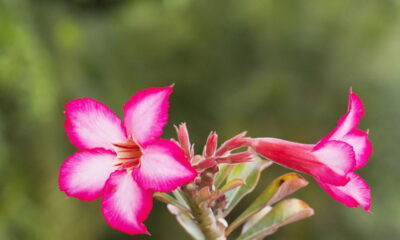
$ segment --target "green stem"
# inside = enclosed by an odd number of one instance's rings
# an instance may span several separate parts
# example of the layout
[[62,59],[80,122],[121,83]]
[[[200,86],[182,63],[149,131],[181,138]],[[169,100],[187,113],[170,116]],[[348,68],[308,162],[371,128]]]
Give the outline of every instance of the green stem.
[[225,234],[225,230],[226,226],[222,223],[218,221],[218,217],[214,213],[211,207],[207,206],[208,204],[199,201],[196,196],[196,187],[192,182],[182,187],[182,189],[185,194],[194,219],[198,225],[204,236],[206,240],[226,240]]

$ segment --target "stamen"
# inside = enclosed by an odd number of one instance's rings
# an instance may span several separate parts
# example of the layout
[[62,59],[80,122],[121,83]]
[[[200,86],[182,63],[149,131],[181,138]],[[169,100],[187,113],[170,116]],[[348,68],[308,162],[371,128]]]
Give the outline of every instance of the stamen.
[[140,158],[143,154],[141,149],[139,145],[131,138],[129,138],[127,142],[121,143],[115,143],[113,144],[115,152],[117,153],[116,163],[115,165],[120,167],[121,169],[125,169],[130,170],[130,169],[138,167],[140,164]]

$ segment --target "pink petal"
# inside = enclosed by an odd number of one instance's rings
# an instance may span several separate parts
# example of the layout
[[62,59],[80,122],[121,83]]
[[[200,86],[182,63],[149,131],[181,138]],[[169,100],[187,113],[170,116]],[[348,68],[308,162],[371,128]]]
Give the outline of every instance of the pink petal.
[[140,185],[146,189],[151,189],[157,192],[168,192],[173,190],[180,186],[192,181],[197,175],[196,170],[191,166],[182,149],[177,146],[174,142],[164,139],[160,139],[149,143],[144,149],[144,153],[141,159],[141,163],[140,167],[134,170],[134,175],[135,179]]
[[92,150],[84,151],[76,153],[67,159],[60,168],[59,184],[60,190],[65,192],[68,196],[72,196],[85,201],[89,201],[94,200],[103,194],[103,189],[106,181],[112,172],[116,170],[114,163],[116,155],[110,151],[102,149],[96,149]]
[[150,88],[139,91],[124,105],[125,125],[128,134],[135,139],[139,143],[143,145],[144,144],[162,135],[162,128],[167,124],[169,101],[169,96],[172,92],[172,86],[162,88]]
[[77,148],[82,149],[103,148],[113,150],[112,143],[124,142],[127,139],[120,119],[105,105],[93,99],[87,98],[72,100],[66,104],[66,109],[65,113],[66,117],[65,127],[70,140]]
[[[325,165],[329,167],[333,172],[340,176],[346,176],[349,172],[353,170],[356,162],[354,152],[352,147],[348,144],[344,142],[338,141],[329,141],[318,145],[313,149],[313,153],[317,158],[321,162]],[[319,178],[323,181],[328,182],[332,184],[330,178],[330,174],[320,174]],[[342,184],[334,184],[337,185],[344,185],[347,181]],[[314,176],[318,177],[314,171],[313,173]]]
[[106,220],[110,226],[123,232],[129,234],[148,234],[147,230],[142,222],[147,218],[152,208],[152,193],[140,187],[134,180],[131,174],[124,170],[120,170],[111,174],[109,179],[106,184],[104,197],[102,201],[102,211]]
[[353,129],[353,130],[343,137],[340,141],[342,141],[347,143],[352,146],[355,153],[356,163],[354,170],[360,169],[362,167],[368,162],[368,160],[372,153],[372,145],[370,141],[368,139],[368,134],[358,129]]
[[323,138],[320,142],[321,143],[325,141],[334,140],[339,140],[348,133],[354,128],[357,127],[364,113],[363,105],[361,99],[355,94],[350,91],[349,97],[349,101],[348,110],[346,114],[342,116],[339,120],[336,128],[327,136]]
[[360,177],[354,173],[349,173],[350,181],[344,186],[336,186],[328,184],[322,182],[317,179],[317,181],[320,185],[333,199],[346,205],[349,207],[355,207],[359,206],[363,207],[365,211],[369,211],[371,203],[371,198],[370,189],[366,182]]
[[[332,161],[331,156],[325,156],[329,151],[333,153],[333,156],[346,156],[346,160],[348,158],[345,154],[341,154],[330,151],[333,147],[326,145],[330,148],[319,150],[316,155],[313,151],[314,145],[308,144],[301,144],[273,138],[266,138],[250,139],[246,138],[247,145],[251,146],[257,153],[277,163],[287,167],[313,176],[331,184],[339,185],[343,185],[347,183],[349,179],[346,177],[348,165],[341,166]],[[344,167],[346,171],[341,171],[340,167]],[[353,151],[349,145],[347,150]],[[353,155],[353,163],[354,161],[354,153]]]

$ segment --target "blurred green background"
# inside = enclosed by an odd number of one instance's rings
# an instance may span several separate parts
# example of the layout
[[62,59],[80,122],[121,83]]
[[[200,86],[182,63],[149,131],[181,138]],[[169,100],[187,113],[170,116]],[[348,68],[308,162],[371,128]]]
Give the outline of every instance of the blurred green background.
[[[69,142],[63,128],[63,105],[74,98],[89,97],[102,101],[121,116],[123,103],[139,89],[176,83],[172,97],[169,124],[165,129],[164,138],[174,137],[173,124],[187,121],[192,139],[198,147],[202,145],[210,130],[217,130],[222,141],[244,130],[248,130],[251,137],[270,136],[301,142],[314,143],[332,129],[340,115],[346,111],[349,86],[364,100],[366,111],[361,127],[370,129],[370,137],[374,144],[374,153],[368,165],[358,172],[368,181],[372,189],[374,215],[369,215],[361,209],[350,209],[333,200],[310,178],[310,186],[294,194],[314,207],[316,214],[312,218],[282,228],[269,239],[345,240],[360,239],[400,239],[399,173],[400,101],[400,0],[347,0],[317,1],[283,0],[0,0],[0,240],[47,240],[190,239],[166,210],[164,204],[157,202],[146,224],[153,236],[128,236],[108,227],[101,215],[99,202],[90,203],[67,197],[57,189],[58,170],[63,161],[76,150]],[[273,165],[262,177],[259,190],[274,178],[289,170]],[[253,198],[254,194],[245,199],[243,207]]]

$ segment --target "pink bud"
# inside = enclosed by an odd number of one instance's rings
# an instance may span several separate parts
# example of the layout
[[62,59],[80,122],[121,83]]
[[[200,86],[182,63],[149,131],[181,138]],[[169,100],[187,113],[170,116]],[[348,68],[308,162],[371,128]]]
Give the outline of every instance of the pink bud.
[[223,143],[216,153],[217,156],[221,156],[228,152],[241,147],[246,146],[247,141],[243,138],[247,133],[247,131],[245,131],[237,135]]
[[215,166],[217,163],[215,159],[216,158],[210,157],[212,158],[207,158],[205,159],[195,166],[195,168],[200,170],[201,169],[205,169]]
[[247,152],[243,152],[231,154],[225,157],[222,157],[215,160],[219,163],[230,163],[232,164],[237,163],[248,162],[252,160],[252,154],[253,153],[245,151]]
[[191,150],[189,137],[188,130],[187,131],[186,123],[182,123],[178,126],[180,127],[174,126],[175,127],[179,142],[187,157],[190,158],[191,158],[192,154]]
[[206,157],[210,157],[214,155],[216,151],[218,139],[218,134],[217,136],[216,132],[211,132],[208,137],[206,143],[206,144],[203,151],[203,156]]

